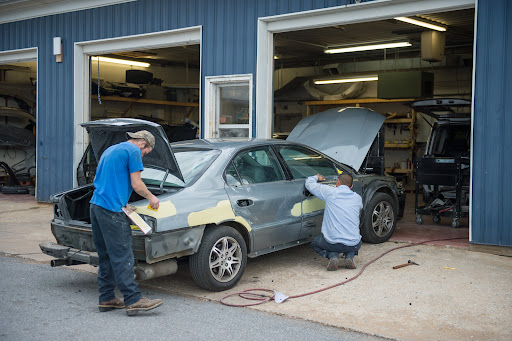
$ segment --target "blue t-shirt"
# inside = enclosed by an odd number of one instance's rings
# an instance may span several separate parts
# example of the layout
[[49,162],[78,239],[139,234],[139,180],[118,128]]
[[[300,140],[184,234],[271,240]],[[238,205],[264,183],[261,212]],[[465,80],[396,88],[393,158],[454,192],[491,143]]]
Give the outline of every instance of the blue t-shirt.
[[100,159],[97,169],[94,181],[95,190],[90,203],[97,205],[105,209],[115,212],[122,212],[121,208],[126,206],[133,191],[131,184],[130,174],[139,171],[143,171],[142,154],[140,148],[130,142],[122,142],[111,146],[104,151]]

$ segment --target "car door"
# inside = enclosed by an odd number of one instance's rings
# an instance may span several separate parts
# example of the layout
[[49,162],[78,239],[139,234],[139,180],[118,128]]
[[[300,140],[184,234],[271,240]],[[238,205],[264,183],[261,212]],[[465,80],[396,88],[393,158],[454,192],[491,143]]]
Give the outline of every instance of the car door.
[[330,160],[321,154],[311,149],[295,145],[279,145],[277,150],[287,166],[293,179],[292,182],[296,183],[301,189],[302,228],[299,235],[299,239],[312,237],[320,233],[323,217],[323,213],[325,206],[325,202],[311,195],[305,188],[305,179],[310,176],[321,174],[326,178],[325,184],[329,184],[335,186],[337,177],[343,170],[338,167]]
[[253,244],[251,250],[257,251],[297,240],[301,227],[301,203],[302,189],[292,182],[286,179],[282,169],[272,149],[268,146],[261,146],[241,151],[235,156],[228,166],[225,173],[226,185],[226,191],[230,199],[231,205],[236,215],[244,218],[251,225],[253,237]]

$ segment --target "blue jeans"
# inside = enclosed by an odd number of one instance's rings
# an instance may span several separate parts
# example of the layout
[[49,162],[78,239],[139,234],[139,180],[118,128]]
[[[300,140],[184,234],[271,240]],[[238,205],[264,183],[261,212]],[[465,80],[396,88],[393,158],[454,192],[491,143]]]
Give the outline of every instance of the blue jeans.
[[356,246],[348,246],[344,244],[340,243],[331,244],[320,234],[314,238],[310,245],[318,254],[325,258],[339,257],[339,253],[344,253],[345,258],[352,258],[357,255],[362,243],[361,240]]
[[132,248],[132,233],[128,217],[122,212],[118,213],[107,210],[97,205],[91,204],[90,211],[93,239],[99,259],[99,267],[97,280],[100,295],[99,302],[105,302],[111,300],[115,297],[114,289],[116,285],[123,295],[126,307],[140,300],[142,296],[137,283],[134,278],[134,258]]

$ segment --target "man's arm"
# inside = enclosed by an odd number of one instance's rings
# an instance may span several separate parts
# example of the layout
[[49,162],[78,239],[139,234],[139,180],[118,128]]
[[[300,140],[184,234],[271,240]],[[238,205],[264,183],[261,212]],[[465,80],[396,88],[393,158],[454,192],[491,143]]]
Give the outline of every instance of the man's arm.
[[325,179],[322,175],[318,174],[317,175],[308,177],[306,180],[305,185],[309,192],[310,192],[318,198],[325,201],[327,196],[334,190],[334,188],[330,186],[321,184],[316,181],[321,180],[325,180]]
[[141,178],[141,171],[137,171],[137,172],[130,173],[131,185],[135,192],[145,198],[149,200],[150,204],[150,206],[154,209],[158,209],[159,205],[159,199],[149,191],[144,183]]

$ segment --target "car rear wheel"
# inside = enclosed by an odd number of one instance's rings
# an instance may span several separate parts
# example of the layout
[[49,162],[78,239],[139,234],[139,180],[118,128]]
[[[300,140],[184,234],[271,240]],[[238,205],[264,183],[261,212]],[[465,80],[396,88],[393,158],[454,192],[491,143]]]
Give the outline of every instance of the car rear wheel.
[[220,291],[227,290],[235,286],[241,278],[245,269],[247,261],[247,250],[245,242],[240,233],[231,227],[227,226],[210,227],[205,230],[198,252],[191,256],[189,262],[192,277],[199,286],[210,291]]
[[375,193],[364,212],[363,221],[361,228],[361,234],[364,241],[370,243],[381,243],[389,240],[395,230],[397,218],[397,207],[395,202],[387,193]]

